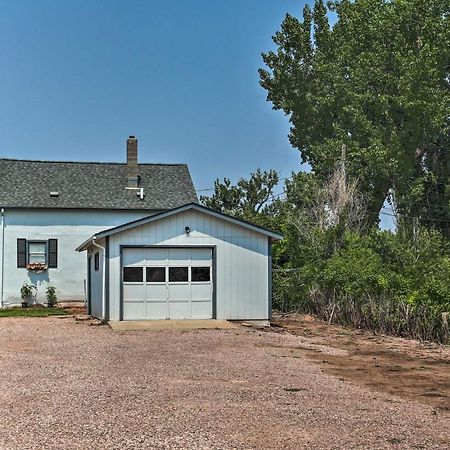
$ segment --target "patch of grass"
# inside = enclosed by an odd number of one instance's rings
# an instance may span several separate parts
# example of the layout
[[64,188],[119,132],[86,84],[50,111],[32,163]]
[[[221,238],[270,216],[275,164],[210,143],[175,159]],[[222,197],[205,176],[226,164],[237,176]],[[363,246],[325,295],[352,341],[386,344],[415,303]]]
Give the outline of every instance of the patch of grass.
[[4,309],[0,309],[0,318],[3,317],[46,317],[56,315],[67,315],[68,313],[65,309],[57,308],[8,308]]

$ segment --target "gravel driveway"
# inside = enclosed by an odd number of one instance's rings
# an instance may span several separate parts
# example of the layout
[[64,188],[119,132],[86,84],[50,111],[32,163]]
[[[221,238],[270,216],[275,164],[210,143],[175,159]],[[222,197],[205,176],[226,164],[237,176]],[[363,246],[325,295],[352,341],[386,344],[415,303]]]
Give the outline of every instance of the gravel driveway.
[[286,356],[285,347],[295,347],[300,337],[261,332],[246,329],[224,330],[145,332],[113,332],[106,326],[92,327],[69,318],[53,318],[44,319],[22,318],[0,319],[0,449],[165,449],[239,449],[306,448],[311,449],[450,448],[450,417],[423,405],[358,387],[321,372],[320,367],[301,358]]

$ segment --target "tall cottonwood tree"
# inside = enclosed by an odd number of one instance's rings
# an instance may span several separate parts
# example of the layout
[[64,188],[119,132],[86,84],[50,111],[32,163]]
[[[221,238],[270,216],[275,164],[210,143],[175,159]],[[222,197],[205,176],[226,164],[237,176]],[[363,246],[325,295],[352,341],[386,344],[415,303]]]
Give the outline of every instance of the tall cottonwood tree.
[[[374,223],[390,189],[394,190],[398,210],[406,219],[417,216],[423,224],[436,226],[449,235],[450,213],[450,187],[450,0],[347,0],[328,2],[327,8],[322,0],[317,0],[312,10],[306,5],[301,20],[288,14],[273,39],[278,49],[262,54],[267,69],[260,69],[260,81],[275,109],[281,109],[290,117],[291,127],[289,138],[292,145],[300,150],[303,161],[309,163],[317,175],[325,180],[331,174],[339,157],[342,144],[347,146],[347,166],[350,177],[357,178],[368,202],[368,210]],[[331,27],[327,16],[330,9],[337,14],[337,22]]]

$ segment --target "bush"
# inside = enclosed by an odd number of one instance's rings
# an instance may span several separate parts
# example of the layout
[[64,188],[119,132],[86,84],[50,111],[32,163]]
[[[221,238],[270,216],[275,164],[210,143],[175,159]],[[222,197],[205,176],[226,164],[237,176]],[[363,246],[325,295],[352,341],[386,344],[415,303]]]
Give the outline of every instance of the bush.
[[36,286],[32,284],[24,282],[20,290],[22,302],[22,306],[25,307],[29,305],[32,300],[33,296],[36,291]]
[[50,285],[46,289],[47,305],[48,308],[52,308],[56,306],[57,302],[56,289],[54,286]]
[[[379,230],[373,230],[365,235],[349,232],[344,233],[336,250],[327,258],[317,245],[320,239],[315,239],[315,248],[309,249],[306,242],[296,242],[297,251],[301,249],[304,255],[292,255],[290,268],[274,272],[274,306],[283,311],[295,310],[300,312],[316,314],[326,320],[376,331],[414,338],[444,342],[448,340],[448,329],[442,315],[450,311],[450,254],[447,241],[436,231],[422,230],[416,239]],[[330,247],[324,232],[323,249]]]

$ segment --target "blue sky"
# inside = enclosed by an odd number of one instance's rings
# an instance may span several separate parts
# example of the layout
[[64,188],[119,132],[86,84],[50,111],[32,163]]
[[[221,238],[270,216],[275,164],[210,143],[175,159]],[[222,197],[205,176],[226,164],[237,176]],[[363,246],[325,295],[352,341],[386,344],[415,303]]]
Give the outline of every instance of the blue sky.
[[135,134],[139,140],[139,157],[141,162],[188,162],[197,189],[211,188],[216,178],[230,177],[234,182],[258,168],[278,170],[283,178],[301,169],[299,152],[291,147],[287,138],[289,124],[282,112],[274,112],[265,98],[267,93],[259,86],[257,69],[262,65],[260,53],[274,47],[271,39],[287,12],[299,15],[306,2],[297,0],[194,0],[190,1],[113,0],[3,0],[0,4],[0,157],[64,160],[124,161],[126,136]]
[[272,47],[271,36],[278,28],[286,12],[299,13],[305,3],[300,1],[226,0],[162,1],[9,0],[1,2],[0,27],[0,112],[1,156],[18,158],[120,161],[125,157],[125,140],[128,135],[136,135],[140,143],[140,161],[145,162],[185,162],[189,164],[197,189],[212,187],[214,179],[226,176],[236,179],[259,167],[264,169],[275,168],[284,176],[300,168],[299,153],[290,147],[287,138],[289,124],[282,113],[273,111],[265,99],[265,91],[259,86],[257,69],[263,65],[259,53]]

